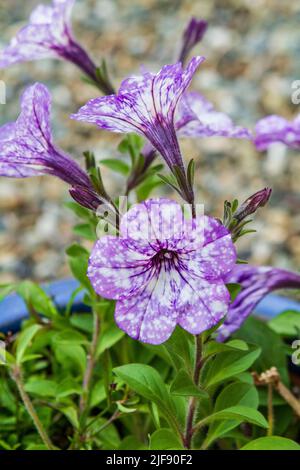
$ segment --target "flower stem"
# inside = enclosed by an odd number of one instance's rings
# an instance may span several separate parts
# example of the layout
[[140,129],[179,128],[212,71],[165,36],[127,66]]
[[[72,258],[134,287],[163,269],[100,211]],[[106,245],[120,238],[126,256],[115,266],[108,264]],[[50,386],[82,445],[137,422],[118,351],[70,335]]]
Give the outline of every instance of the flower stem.
[[269,425],[267,433],[268,436],[272,436],[273,435],[274,421],[273,402],[273,383],[269,383],[268,386],[268,423]]
[[[195,414],[197,401],[197,397],[191,397],[189,403],[186,424],[186,430],[184,438],[184,445],[187,449],[191,448],[192,439],[194,430],[193,429],[193,425]],[[201,335],[195,335],[195,358],[193,378],[195,385],[198,386],[200,374],[202,363],[202,340]]]
[[47,434],[42,423],[41,422],[33,406],[32,402],[30,398],[25,390],[21,370],[19,366],[15,366],[11,372],[11,376],[14,381],[15,382],[22,400],[27,411],[31,418],[43,442],[48,450],[54,450],[55,448]]
[[87,407],[88,407],[89,395],[89,390],[96,358],[95,358],[97,347],[98,340],[100,332],[100,319],[96,307],[93,310],[93,318],[94,322],[92,339],[89,352],[87,359],[87,365],[83,379],[83,391],[80,400],[79,407],[81,415],[84,415]]

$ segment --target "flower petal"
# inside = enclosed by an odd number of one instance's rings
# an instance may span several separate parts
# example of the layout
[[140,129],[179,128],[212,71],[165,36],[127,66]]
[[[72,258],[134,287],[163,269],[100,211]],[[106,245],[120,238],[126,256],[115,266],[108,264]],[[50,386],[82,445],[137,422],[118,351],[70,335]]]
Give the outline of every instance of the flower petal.
[[187,283],[182,288],[178,302],[179,313],[178,320],[178,324],[183,328],[192,334],[199,334],[204,331],[211,328],[217,324],[227,313],[230,299],[228,290],[222,281],[218,281],[211,283],[203,279],[193,279],[189,278]]
[[96,292],[105,298],[116,299],[122,299],[131,296],[140,291],[143,286],[148,282],[152,275],[151,266],[149,266],[147,257],[128,248],[119,237],[105,236],[95,243],[90,257],[88,271],[88,276]]
[[298,118],[291,122],[280,116],[274,115],[270,115],[258,121],[255,128],[256,134],[255,138],[255,142],[256,148],[260,151],[266,150],[272,143],[280,142],[292,148],[299,148],[300,144],[300,130],[298,124]]
[[235,125],[229,116],[224,113],[216,111],[211,103],[206,100],[203,96],[196,92],[190,92],[185,94],[179,105],[177,119],[177,123],[176,127],[178,131],[179,135],[189,137],[200,137],[221,136],[233,138],[244,138],[249,139],[253,136],[248,129]]
[[163,198],[153,198],[133,206],[121,219],[120,230],[122,238],[126,239],[128,244],[133,246],[137,249],[148,254],[154,254],[156,250],[166,248],[170,249],[175,248],[183,236],[184,224],[183,214],[180,205],[175,201]]
[[237,283],[241,285],[242,289],[237,296],[231,305],[227,316],[223,325],[218,330],[219,335],[218,340],[224,340],[233,333],[240,328],[242,324],[253,311],[262,298],[273,290],[281,288],[300,288],[300,274],[291,272],[281,269],[269,267],[258,267],[247,265],[238,265],[226,276],[225,281],[228,283]]
[[181,280],[175,269],[170,271],[163,266],[158,277],[154,277],[143,291],[132,297],[118,301],[115,314],[115,319],[118,326],[130,336],[143,342],[153,344],[161,344],[169,338],[176,325],[177,317],[177,312],[175,308],[175,302],[178,295],[178,287]]

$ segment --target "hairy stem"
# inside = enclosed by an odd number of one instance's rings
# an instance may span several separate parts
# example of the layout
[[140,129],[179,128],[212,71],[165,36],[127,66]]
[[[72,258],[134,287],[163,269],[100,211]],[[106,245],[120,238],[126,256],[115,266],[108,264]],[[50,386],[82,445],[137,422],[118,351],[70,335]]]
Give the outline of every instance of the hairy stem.
[[19,366],[15,366],[11,372],[11,376],[14,381],[15,382],[22,400],[27,411],[31,418],[43,442],[48,450],[54,450],[54,446],[51,441],[46,432],[43,425],[40,420],[33,406],[32,402],[30,398],[25,390],[21,370]]
[[[186,430],[184,438],[184,445],[187,449],[191,448],[192,439],[194,430],[193,429],[193,425],[195,414],[197,401],[197,397],[191,397],[189,403],[186,424]],[[195,358],[193,378],[195,385],[197,386],[199,382],[200,373],[202,364],[202,339],[200,334],[195,337]]]

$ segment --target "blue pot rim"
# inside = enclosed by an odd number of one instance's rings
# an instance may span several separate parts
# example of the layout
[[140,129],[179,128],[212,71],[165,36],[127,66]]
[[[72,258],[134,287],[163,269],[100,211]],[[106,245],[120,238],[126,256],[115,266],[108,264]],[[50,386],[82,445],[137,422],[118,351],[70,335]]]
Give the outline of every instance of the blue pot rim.
[[[0,331],[4,333],[17,331],[20,327],[22,321],[28,317],[28,312],[25,304],[22,298],[18,294],[12,293],[0,302]],[[275,318],[280,313],[287,310],[293,310],[300,311],[300,303],[287,297],[274,294],[269,294],[256,306],[255,311],[257,315],[267,319]],[[41,285],[45,291],[53,300],[59,311],[61,311],[67,306],[71,297],[75,290],[79,288],[79,283],[74,279],[70,278],[52,282],[47,284]],[[87,312],[91,309],[83,302],[84,294],[83,290],[77,293],[73,300],[71,312]]]

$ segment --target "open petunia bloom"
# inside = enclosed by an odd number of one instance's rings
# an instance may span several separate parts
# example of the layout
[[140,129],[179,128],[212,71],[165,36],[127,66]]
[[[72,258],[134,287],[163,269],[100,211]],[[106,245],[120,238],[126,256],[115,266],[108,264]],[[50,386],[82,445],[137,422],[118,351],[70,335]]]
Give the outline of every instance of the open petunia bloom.
[[283,288],[300,289],[300,274],[281,269],[270,267],[259,267],[240,264],[242,265],[236,265],[232,272],[227,275],[225,281],[228,283],[237,283],[241,285],[241,290],[233,302],[230,306],[229,310],[224,322],[218,330],[218,340],[222,341],[226,339],[233,333],[240,328],[242,324],[253,311],[258,303],[269,293],[275,290]]
[[[28,24],[19,31],[16,36],[4,50],[0,56],[0,68],[6,68],[11,65],[16,63],[47,58],[56,58],[68,60],[77,66],[94,81],[99,81],[99,77],[97,77],[95,65],[87,53],[75,39],[72,32],[71,19],[72,10],[75,0],[53,0],[52,6],[39,5],[32,11]],[[103,91],[107,93],[113,93],[112,88],[106,84],[102,83]]]
[[159,344],[167,340],[177,324],[194,335],[215,326],[227,312],[230,300],[229,293],[223,280],[224,276],[233,269],[236,261],[236,251],[228,231],[221,223],[212,217],[202,216],[195,219],[186,219],[179,204],[174,201],[166,199],[151,199],[134,206],[122,217],[120,227],[120,237],[105,236],[95,243],[89,262],[88,276],[96,292],[103,297],[117,300],[115,315],[117,325],[134,339],[153,344]]
[[217,136],[222,136],[230,138],[245,139],[252,139],[252,133],[246,128],[234,124],[230,117],[223,113],[215,110],[214,106],[200,94],[193,91],[185,93],[179,104],[176,119],[176,128],[178,135],[184,137],[199,138]]
[[[87,188],[92,192],[91,184],[88,176],[72,158],[54,145],[50,125],[51,97],[47,88],[39,82],[26,89],[21,98],[21,112],[17,120],[0,127],[0,176],[19,178],[48,174],[58,177],[67,183],[73,186]],[[93,199],[90,203],[95,205],[95,193]]]
[[190,83],[197,68],[204,59],[203,57],[194,57],[185,70],[180,63],[165,66],[156,74],[146,72],[140,76],[133,76],[123,81],[117,95],[106,96],[92,99],[75,114],[70,117],[74,119],[95,124],[101,128],[112,132],[123,133],[134,132],[145,136],[163,157],[171,169],[176,165],[183,170],[184,166],[174,126],[174,116],[177,104],[182,95]]
[[291,148],[300,149],[300,114],[294,120],[290,121],[280,116],[275,115],[271,115],[259,120],[256,124],[255,131],[256,135],[254,140],[256,147],[259,151],[265,151],[272,144],[280,142]]
[[179,55],[179,60],[183,65],[187,59],[189,54],[196,44],[197,44],[201,41],[206,31],[208,24],[205,20],[196,18],[197,17],[192,17],[187,25],[187,26],[183,33],[181,49]]

